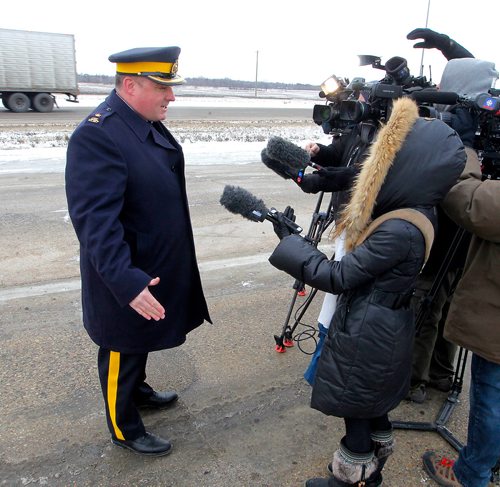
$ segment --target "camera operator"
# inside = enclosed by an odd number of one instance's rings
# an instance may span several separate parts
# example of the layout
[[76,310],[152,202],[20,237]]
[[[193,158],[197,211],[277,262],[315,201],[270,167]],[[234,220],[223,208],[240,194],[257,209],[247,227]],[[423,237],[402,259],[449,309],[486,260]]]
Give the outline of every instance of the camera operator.
[[[488,485],[492,469],[500,457],[500,324],[499,320],[500,284],[500,180],[482,179],[481,167],[476,153],[467,137],[463,137],[467,153],[467,163],[458,183],[450,190],[443,203],[443,207],[452,220],[473,234],[462,278],[458,283],[445,325],[444,336],[458,345],[472,351],[469,419],[467,442],[460,452],[456,462],[430,451],[426,452],[423,457],[424,468],[439,485],[445,486],[484,487]],[[467,110],[461,110],[458,114],[462,128],[456,127],[459,133],[469,132],[475,127],[476,122]]]
[[[425,307],[426,313],[422,314],[423,318],[419,324],[414,346],[411,385],[407,399],[422,404],[427,396],[427,386],[443,392],[448,392],[453,385],[454,361],[457,346],[443,337],[443,330],[454,289],[463,269],[471,235],[467,233],[463,234],[459,232],[459,227],[438,207],[438,230],[430,257],[418,281],[414,307]],[[440,86],[441,90],[472,94],[477,94],[487,91],[491,86],[493,81],[498,75],[491,63],[475,59],[469,51],[448,36],[431,30],[418,28],[407,34],[408,39],[424,38],[424,42],[415,43],[414,48],[438,48],[449,61],[443,73]],[[464,142],[472,145],[476,133],[471,125],[462,124],[460,134]],[[435,280],[442,278],[441,284],[435,293],[434,299],[429,300],[429,293]],[[446,270],[441,267],[451,249],[456,250]],[[460,115],[452,115],[451,124],[454,129]],[[458,244],[454,239],[460,235],[463,235]]]
[[[311,161],[320,165],[325,169],[304,175],[300,187],[305,193],[317,193],[321,191],[332,193],[331,209],[332,217],[336,219],[342,206],[347,202],[349,197],[348,192],[351,188],[354,180],[360,170],[362,162],[367,154],[367,150],[371,144],[376,132],[376,127],[371,123],[357,123],[352,125],[349,131],[341,135],[334,136],[330,145],[326,145],[310,142],[304,147],[311,157]],[[303,376],[309,384],[313,385],[317,364],[329,326],[336,308],[337,296],[326,292],[318,319],[318,343],[309,365]],[[343,240],[339,238],[335,243],[335,260],[340,260],[344,253]],[[360,93],[360,101],[365,101],[363,95]]]
[[[366,155],[366,151],[373,139],[377,128],[375,124],[368,122],[366,123],[353,123],[345,133],[333,135],[331,144],[327,146],[319,143],[309,142],[304,148],[311,157],[311,161],[323,166],[323,170],[304,175],[299,186],[305,193],[317,193],[322,191],[335,193],[332,208],[333,215],[336,216],[341,205],[347,201],[348,197],[346,191],[350,189],[355,178],[359,171],[362,160]],[[360,93],[359,101],[366,101]],[[328,132],[328,128],[324,126],[324,131]]]
[[[382,481],[381,471],[393,449],[392,427],[387,414],[406,396],[409,386],[414,329],[414,314],[409,304],[417,278],[431,244],[435,217],[434,209],[457,179],[464,167],[465,155],[462,143],[454,131],[441,121],[419,118],[416,104],[406,97],[394,101],[392,113],[386,126],[381,129],[357,178],[348,204],[339,216],[335,236],[344,235],[346,254],[340,261],[333,261],[298,235],[291,235],[280,213],[274,229],[281,241],[269,259],[272,265],[301,281],[325,292],[340,295],[319,362],[313,387],[311,405],[325,414],[344,418],[346,433],[333,457],[330,479],[310,479],[306,485],[310,487],[329,486],[379,486]],[[411,215],[415,218],[412,222],[402,213]]]
[[[415,339],[412,368],[411,387],[407,399],[417,403],[423,403],[427,396],[427,386],[432,387],[443,392],[448,392],[452,387],[454,368],[454,360],[456,352],[456,346],[444,339],[443,334],[444,325],[456,282],[459,277],[465,261],[466,252],[470,241],[470,235],[465,235],[459,244],[433,300],[428,306],[426,317],[422,321]],[[458,229],[457,225],[449,219],[442,210],[438,207],[438,229],[430,257],[418,281],[414,304],[416,308],[422,303],[429,291],[451,246]],[[459,58],[474,58],[472,54],[462,46],[448,36],[425,28],[416,28],[408,34],[407,38],[413,40],[422,38],[423,42],[415,43],[414,48],[438,48],[448,60]],[[455,91],[444,86],[444,90]]]

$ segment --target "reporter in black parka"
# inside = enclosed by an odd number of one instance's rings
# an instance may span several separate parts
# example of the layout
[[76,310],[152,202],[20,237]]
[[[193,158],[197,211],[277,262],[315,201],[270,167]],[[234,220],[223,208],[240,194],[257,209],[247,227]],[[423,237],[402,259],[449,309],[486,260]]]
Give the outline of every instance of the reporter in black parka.
[[342,213],[336,229],[336,235],[345,234],[347,254],[339,261],[332,260],[297,234],[285,236],[270,258],[271,264],[314,288],[340,296],[319,363],[312,394],[311,406],[326,414],[344,418],[346,425],[346,434],[334,455],[332,465],[333,477],[329,479],[310,479],[307,486],[362,485],[380,485],[382,468],[393,447],[392,430],[388,414],[406,396],[409,386],[414,328],[414,314],[409,303],[428,248],[428,235],[418,226],[403,218],[391,217],[382,223],[361,243],[361,237],[373,220],[394,210],[407,209],[418,214],[432,228],[431,222],[435,224],[435,208],[458,178],[465,164],[465,153],[461,140],[453,130],[441,121],[418,118],[418,108],[413,101],[404,98],[395,101],[389,121],[379,132],[354,186],[350,201]]

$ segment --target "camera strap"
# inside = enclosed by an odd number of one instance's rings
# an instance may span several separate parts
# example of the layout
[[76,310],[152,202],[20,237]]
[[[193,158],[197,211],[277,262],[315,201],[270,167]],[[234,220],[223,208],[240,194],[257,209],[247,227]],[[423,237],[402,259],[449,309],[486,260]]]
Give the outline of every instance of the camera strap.
[[384,214],[374,220],[370,224],[361,235],[356,243],[356,246],[361,245],[381,224],[390,219],[401,219],[409,222],[418,228],[424,237],[426,250],[425,252],[424,265],[427,261],[430,253],[434,238],[434,228],[430,220],[423,214],[417,210],[410,208],[404,208],[402,209],[394,210]]

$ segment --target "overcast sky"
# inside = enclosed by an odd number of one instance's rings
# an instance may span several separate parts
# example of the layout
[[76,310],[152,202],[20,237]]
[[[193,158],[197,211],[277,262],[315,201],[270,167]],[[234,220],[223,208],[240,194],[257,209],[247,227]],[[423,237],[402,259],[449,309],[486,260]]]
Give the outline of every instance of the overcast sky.
[[[383,63],[392,56],[406,57],[413,76],[420,73],[422,50],[413,49],[413,42],[406,39],[406,34],[415,28],[425,26],[429,0],[353,0],[307,1],[256,0],[243,2],[232,0],[158,0],[122,2],[87,0],[78,3],[65,0],[28,0],[3,2],[0,27],[6,28],[75,34],[77,72],[114,75],[114,65],[106,60],[110,54],[134,47],[178,45],[182,50],[179,62],[179,74],[185,77],[228,78],[253,81],[256,77],[256,54],[258,50],[258,80],[318,85],[331,74],[344,77],[364,76],[368,80],[381,79],[383,72],[358,66],[358,54],[381,55]],[[497,26],[499,0],[478,0],[463,2],[455,0],[430,0],[428,27],[449,35],[467,48],[478,58],[495,62],[498,71],[500,65],[500,53]],[[438,82],[446,61],[439,51],[426,49],[424,57],[424,73],[429,79],[429,64],[432,68],[433,81]]]

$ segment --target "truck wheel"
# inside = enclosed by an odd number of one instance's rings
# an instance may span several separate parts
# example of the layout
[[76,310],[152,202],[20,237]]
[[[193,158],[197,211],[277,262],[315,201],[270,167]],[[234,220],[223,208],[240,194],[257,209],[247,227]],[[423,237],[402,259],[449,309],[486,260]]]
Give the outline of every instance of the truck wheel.
[[46,93],[37,93],[32,100],[32,106],[35,111],[40,112],[49,112],[53,110],[54,104],[54,99],[50,94]]
[[23,93],[12,93],[8,99],[8,107],[11,111],[16,112],[27,112],[31,105],[30,98]]

